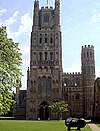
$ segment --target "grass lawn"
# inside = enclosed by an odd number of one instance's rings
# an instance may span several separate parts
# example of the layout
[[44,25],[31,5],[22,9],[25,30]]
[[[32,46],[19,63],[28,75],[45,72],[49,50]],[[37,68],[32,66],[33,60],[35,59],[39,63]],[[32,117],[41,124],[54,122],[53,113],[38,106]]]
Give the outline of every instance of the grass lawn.
[[[0,120],[0,131],[67,131],[67,129],[65,125],[64,126],[64,121],[60,120],[62,121],[26,121],[10,120]],[[83,131],[91,131],[88,125],[86,125],[84,129],[80,130]]]
[[100,124],[95,124],[99,127],[100,127]]

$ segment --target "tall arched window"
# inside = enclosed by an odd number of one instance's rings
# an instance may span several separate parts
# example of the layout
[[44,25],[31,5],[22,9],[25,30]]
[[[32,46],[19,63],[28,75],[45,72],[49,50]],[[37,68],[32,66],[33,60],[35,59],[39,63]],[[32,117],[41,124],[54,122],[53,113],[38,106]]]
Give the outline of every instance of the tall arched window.
[[45,62],[47,59],[47,52],[45,52]]
[[51,92],[51,78],[49,76],[47,79],[47,94],[50,94]]
[[50,43],[53,43],[53,40],[51,36],[50,41]]
[[49,14],[46,13],[44,16],[44,23],[48,23],[49,21]]
[[42,93],[46,93],[46,77],[44,75],[42,78],[43,85],[42,88]]
[[45,43],[47,43],[47,37],[45,37]]
[[86,58],[85,51],[84,53],[84,58]]
[[87,58],[89,58],[89,52],[87,52]]
[[42,91],[41,78],[41,77],[39,77],[38,80],[38,92],[40,95]]
[[53,67],[50,67],[51,73],[52,75],[53,73]]
[[92,52],[90,52],[90,56],[92,59]]
[[64,80],[64,84],[65,82],[67,87],[68,85],[68,79],[66,77]]
[[41,62],[42,58],[42,53],[40,51],[39,55],[39,59]]
[[90,66],[87,66],[87,74],[90,74]]
[[33,81],[31,79],[31,86],[33,89]]
[[53,52],[50,52],[50,60],[53,60]]
[[64,94],[64,100],[67,101],[68,101],[68,94]]
[[40,36],[40,45],[42,42],[42,38]]
[[38,92],[39,94],[43,94],[43,96],[50,95],[51,91],[51,77],[48,77],[44,76],[42,77],[38,77]]
[[77,77],[75,82],[77,86],[80,86],[80,79],[78,78]]
[[78,100],[80,99],[80,94],[79,93],[77,94],[76,95],[75,99]]

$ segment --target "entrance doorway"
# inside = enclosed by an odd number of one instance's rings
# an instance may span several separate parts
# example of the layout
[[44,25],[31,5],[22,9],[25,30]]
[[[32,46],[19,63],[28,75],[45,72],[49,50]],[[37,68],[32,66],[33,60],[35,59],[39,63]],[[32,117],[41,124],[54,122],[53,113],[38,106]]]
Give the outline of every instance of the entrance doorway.
[[42,102],[40,106],[39,112],[40,118],[40,120],[48,120],[49,116],[49,111],[48,104],[46,102]]

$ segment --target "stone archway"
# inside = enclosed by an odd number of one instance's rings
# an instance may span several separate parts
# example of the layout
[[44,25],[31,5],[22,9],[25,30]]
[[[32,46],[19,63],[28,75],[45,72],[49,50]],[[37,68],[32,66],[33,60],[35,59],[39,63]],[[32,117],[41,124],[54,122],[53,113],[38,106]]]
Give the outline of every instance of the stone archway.
[[42,105],[39,110],[40,118],[42,121],[44,118],[44,107]]
[[40,120],[48,120],[49,116],[49,110],[48,105],[45,101],[40,104],[39,112]]
[[49,116],[49,109],[47,105],[45,108],[45,120],[48,120]]

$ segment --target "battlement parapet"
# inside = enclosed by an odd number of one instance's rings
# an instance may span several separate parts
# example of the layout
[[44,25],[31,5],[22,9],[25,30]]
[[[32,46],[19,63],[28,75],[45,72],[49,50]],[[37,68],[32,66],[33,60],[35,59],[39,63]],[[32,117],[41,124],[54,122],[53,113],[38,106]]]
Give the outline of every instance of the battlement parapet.
[[63,74],[66,75],[81,75],[81,73],[79,72],[69,72],[71,73],[68,72]]
[[45,10],[45,9],[49,10],[53,10],[53,7],[51,5],[50,7],[46,6],[45,7],[43,6],[42,5],[41,10]]
[[94,49],[94,46],[92,45],[84,45],[83,47],[82,45],[82,50],[85,49]]
[[41,9],[44,9],[44,6],[42,6]]

